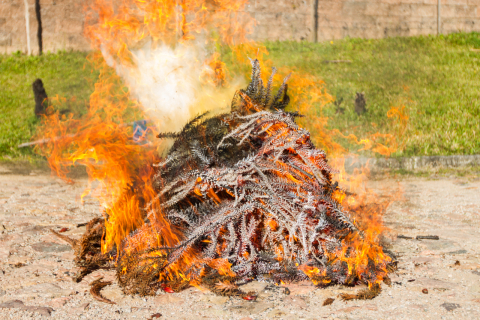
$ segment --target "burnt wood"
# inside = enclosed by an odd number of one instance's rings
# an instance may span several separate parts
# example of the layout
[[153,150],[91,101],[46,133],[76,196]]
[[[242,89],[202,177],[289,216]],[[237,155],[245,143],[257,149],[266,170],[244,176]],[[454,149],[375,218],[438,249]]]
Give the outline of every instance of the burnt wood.
[[35,103],[35,114],[37,118],[40,118],[42,114],[43,115],[45,114],[46,108],[48,104],[48,97],[43,84],[42,80],[38,78],[33,82],[32,87],[34,93]]

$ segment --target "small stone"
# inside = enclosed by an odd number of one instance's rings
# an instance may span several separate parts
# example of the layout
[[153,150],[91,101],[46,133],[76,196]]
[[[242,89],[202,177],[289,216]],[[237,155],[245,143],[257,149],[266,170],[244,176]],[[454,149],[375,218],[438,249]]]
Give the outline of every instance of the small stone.
[[327,298],[323,303],[322,305],[325,306],[330,305],[336,300],[332,298]]
[[63,252],[72,250],[71,246],[67,245],[50,242],[40,242],[32,245],[32,247],[35,251],[40,252]]
[[452,311],[458,308],[460,308],[460,305],[455,303],[448,303],[446,302],[440,305],[440,306],[444,307],[447,311]]
[[428,294],[428,289],[424,288],[422,291],[423,294]]

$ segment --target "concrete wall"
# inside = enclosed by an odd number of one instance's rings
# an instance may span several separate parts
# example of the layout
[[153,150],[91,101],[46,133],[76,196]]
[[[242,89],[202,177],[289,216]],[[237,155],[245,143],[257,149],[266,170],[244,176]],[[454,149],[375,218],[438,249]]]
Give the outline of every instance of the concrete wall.
[[[397,36],[409,36],[437,33],[437,0],[251,0],[246,10],[251,13],[258,22],[255,33],[252,38],[256,40],[304,40],[313,41],[316,34],[318,41],[322,41],[347,37],[377,38]],[[82,36],[84,18],[82,10],[85,0],[40,0],[42,10],[44,51],[63,49],[86,50],[90,48],[88,43]],[[0,0],[0,53],[8,53],[20,50],[26,53],[27,49],[24,0]],[[442,33],[449,33],[461,31],[480,31],[480,0],[441,0]],[[35,15],[34,0],[28,0],[30,16],[30,32],[31,46],[34,53],[38,51],[36,34],[37,24]],[[317,21],[318,29],[314,29]]]
[[[87,40],[83,38],[83,2],[86,0],[40,0],[43,30],[43,51],[55,51],[61,49],[88,50],[89,46]],[[0,0],[0,53],[10,53],[19,50],[25,52],[27,51],[26,20],[24,0]],[[34,54],[38,52],[37,31],[37,21],[35,13],[35,0],[27,0],[29,12],[30,36],[31,47]]]
[[[318,19],[319,23],[318,36],[319,40],[340,39],[346,37],[379,38],[397,36],[410,36],[432,34],[437,34],[437,6],[438,0],[349,0],[342,1],[330,0],[318,0]],[[441,27],[442,33],[451,33],[461,31],[480,31],[480,0],[441,0]]]
[[[341,39],[347,37],[378,38],[398,36],[409,36],[433,34],[437,34],[438,0],[305,0],[301,1],[293,0],[252,0],[251,11],[259,23],[255,37],[259,40],[284,40],[289,39],[314,41],[316,32],[318,41]],[[450,33],[462,31],[480,31],[480,0],[441,0],[441,27],[442,33]],[[315,20],[317,20],[318,29],[315,29]],[[315,8],[317,15],[315,19]]]
[[314,0],[251,0],[248,6],[248,10],[256,20],[257,24],[253,39],[258,40],[313,40],[314,20]]

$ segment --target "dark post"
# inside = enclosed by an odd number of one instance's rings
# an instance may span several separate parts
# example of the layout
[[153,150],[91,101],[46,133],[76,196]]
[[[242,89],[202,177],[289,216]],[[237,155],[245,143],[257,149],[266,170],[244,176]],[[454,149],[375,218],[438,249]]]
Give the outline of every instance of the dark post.
[[355,112],[359,115],[363,114],[367,111],[366,106],[366,101],[365,94],[363,93],[358,93],[357,91],[356,95],[355,104]]
[[32,86],[34,94],[35,102],[35,114],[38,118],[46,112],[46,108],[48,104],[48,97],[41,79],[37,79],[33,82]]
[[314,5],[314,42],[317,43],[318,41],[318,31],[319,17],[318,12],[319,0],[315,0]]
[[35,8],[36,16],[38,24],[37,36],[38,40],[39,50],[39,55],[42,55],[43,51],[42,27],[41,13],[40,0],[35,0]]

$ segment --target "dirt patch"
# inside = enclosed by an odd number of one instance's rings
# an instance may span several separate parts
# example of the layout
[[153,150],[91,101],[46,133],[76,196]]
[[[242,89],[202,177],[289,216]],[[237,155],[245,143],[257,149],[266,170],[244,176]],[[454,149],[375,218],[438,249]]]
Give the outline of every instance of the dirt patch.
[[[113,271],[97,270],[79,283],[72,281],[78,270],[74,266],[72,250],[62,250],[64,243],[49,233],[50,228],[57,231],[68,228],[64,234],[78,238],[85,230],[82,224],[97,216],[100,209],[97,201],[88,195],[81,204],[80,199],[86,180],[70,186],[48,176],[30,176],[9,174],[0,176],[0,305],[0,318],[18,319],[34,315],[52,319],[92,318],[111,319],[147,319],[156,314],[162,314],[161,319],[240,319],[248,317],[252,319],[278,318],[283,319],[324,319],[347,318],[378,319],[417,318],[480,319],[480,229],[480,198],[478,192],[480,181],[469,181],[465,184],[458,184],[458,178],[433,180],[417,179],[397,181],[385,179],[369,183],[372,189],[381,192],[382,188],[399,183],[404,192],[404,200],[390,206],[384,219],[392,235],[401,234],[413,239],[393,239],[390,249],[399,256],[399,271],[391,277],[391,286],[383,284],[381,295],[370,301],[342,301],[338,295],[354,293],[363,288],[336,286],[323,289],[304,283],[289,284],[279,286],[258,282],[249,283],[245,289],[258,292],[257,301],[248,301],[235,297],[219,297],[208,291],[191,288],[179,293],[162,293],[155,297],[126,296],[116,284]],[[89,284],[100,277],[115,283],[100,290],[102,295],[117,304],[111,305],[96,300],[91,296]],[[438,235],[440,240],[415,240],[416,235]],[[334,300],[330,304],[322,305],[329,298]]]

